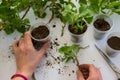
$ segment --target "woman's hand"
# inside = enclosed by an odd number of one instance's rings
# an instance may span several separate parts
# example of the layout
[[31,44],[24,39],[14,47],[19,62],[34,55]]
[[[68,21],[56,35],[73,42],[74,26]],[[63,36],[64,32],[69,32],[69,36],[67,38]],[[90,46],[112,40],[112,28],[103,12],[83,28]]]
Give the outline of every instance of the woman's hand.
[[[84,65],[80,65],[81,70],[78,70],[77,73],[77,80],[102,80],[102,77],[99,69],[94,66],[95,65],[89,64],[82,64]],[[88,74],[87,72],[85,73],[82,72],[84,71],[80,71],[83,69],[87,69],[88,70]],[[86,77],[87,75],[87,79],[84,79],[84,77]]]
[[38,51],[35,49],[34,48],[31,40],[30,33],[31,32],[26,32],[24,38],[22,38],[18,41],[13,44],[13,48],[16,60],[17,70],[16,74],[17,73],[25,75],[27,78],[30,78],[34,71],[37,66],[42,58],[42,57],[44,54],[46,50],[50,43],[50,42],[45,43],[42,48]]

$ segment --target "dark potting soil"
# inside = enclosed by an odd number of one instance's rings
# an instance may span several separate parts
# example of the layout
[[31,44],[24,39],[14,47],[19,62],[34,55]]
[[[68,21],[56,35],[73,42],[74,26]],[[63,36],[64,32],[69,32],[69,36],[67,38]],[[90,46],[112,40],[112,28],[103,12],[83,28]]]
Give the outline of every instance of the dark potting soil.
[[111,37],[110,40],[109,38],[107,42],[110,47],[116,50],[120,50],[120,38],[116,36]]
[[57,25],[53,25],[53,28],[57,27],[55,26]]
[[79,66],[80,70],[81,71],[83,75],[85,80],[89,77],[89,70],[86,68],[82,66]]
[[72,26],[70,24],[68,28],[70,32],[74,34],[78,34],[78,35],[83,33],[87,30],[87,26],[84,22],[83,24],[83,28],[84,26],[83,30],[80,30],[80,29],[76,32],[75,33],[75,28]]
[[93,23],[95,27],[96,29],[97,27],[97,29],[102,31],[106,31],[110,29],[110,24],[106,21],[103,19],[98,19]]
[[31,35],[36,39],[42,39],[48,36],[49,35],[49,31],[47,27],[45,26],[40,26],[32,30]]

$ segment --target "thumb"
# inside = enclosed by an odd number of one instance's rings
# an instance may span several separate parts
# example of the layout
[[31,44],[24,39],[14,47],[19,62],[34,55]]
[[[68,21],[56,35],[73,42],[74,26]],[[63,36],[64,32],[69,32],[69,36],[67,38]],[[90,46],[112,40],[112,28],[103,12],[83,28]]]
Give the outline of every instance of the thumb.
[[82,74],[80,70],[77,70],[76,75],[77,73],[77,80],[84,80],[83,74]]

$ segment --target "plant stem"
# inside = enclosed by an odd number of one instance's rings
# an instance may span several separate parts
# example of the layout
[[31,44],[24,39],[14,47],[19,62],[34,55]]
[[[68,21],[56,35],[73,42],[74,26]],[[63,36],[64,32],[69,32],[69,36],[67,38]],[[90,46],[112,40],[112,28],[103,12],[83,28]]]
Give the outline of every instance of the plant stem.
[[4,23],[0,22],[0,30],[3,29],[3,24]]
[[52,14],[50,19],[48,23],[50,23],[54,17],[54,12],[52,10]]
[[81,47],[79,48],[84,49],[90,46],[88,45],[89,46]]
[[7,1],[10,2],[10,0]]
[[[60,7],[56,5],[55,1],[53,0],[50,1],[54,4],[53,5],[58,9],[59,12]],[[52,15],[48,23],[50,23],[54,17],[54,15],[55,15],[53,11],[52,10]]]
[[80,65],[79,61],[76,55],[74,57],[77,64],[78,69],[80,70],[79,64]]
[[64,30],[66,25],[65,23],[62,27],[61,38],[64,34]]
[[56,6],[54,7],[58,8],[59,11],[60,7],[56,5],[55,1],[53,0],[50,1]]
[[29,6],[25,13],[21,19],[24,19],[28,12],[29,12],[30,8],[30,6]]

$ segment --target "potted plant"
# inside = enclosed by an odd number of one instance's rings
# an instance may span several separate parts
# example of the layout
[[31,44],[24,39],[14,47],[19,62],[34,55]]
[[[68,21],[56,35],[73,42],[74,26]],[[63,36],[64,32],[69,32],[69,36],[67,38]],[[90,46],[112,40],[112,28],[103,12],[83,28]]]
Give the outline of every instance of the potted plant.
[[95,17],[93,25],[94,25],[94,37],[97,39],[102,39],[105,35],[105,34],[111,30],[112,28],[113,22],[110,17],[103,14],[99,14],[101,15],[98,15]]
[[83,4],[81,4],[81,5],[78,10],[76,6],[74,7],[73,7],[70,5],[66,5],[63,11],[62,12],[62,13],[64,17],[64,18],[68,24],[68,31],[69,31],[71,36],[71,40],[76,43],[78,43],[82,41],[82,38],[87,29],[88,26],[87,25],[92,22],[93,16],[94,14],[87,5]]
[[[82,71],[82,73],[85,79],[87,79],[89,75],[89,70],[85,68],[82,67],[80,67],[80,64],[77,55],[80,50],[80,49],[85,49],[86,47],[83,48],[83,47],[80,47],[79,45],[74,44],[70,46],[63,46],[61,48],[59,48],[59,53],[63,55],[63,59],[62,60],[63,61],[66,62],[66,63],[69,62],[70,60],[74,60],[76,63],[79,70],[81,70]],[[87,47],[88,47],[88,46]]]
[[11,34],[12,33],[16,30],[22,33],[23,33],[29,29],[30,28],[29,21],[26,17],[24,20],[25,15],[22,19],[19,15],[20,11],[21,13],[21,8],[19,8],[19,5],[15,4],[20,2],[18,1],[12,1],[8,0],[6,1],[2,1],[0,5],[0,17],[2,24],[1,30],[4,30],[7,34]]
[[39,50],[45,42],[49,40],[50,31],[48,27],[49,26],[43,23],[38,23],[32,26],[36,28],[33,28],[31,31],[31,36],[34,48],[37,50]]
[[95,16],[93,24],[94,26],[94,37],[97,39],[102,39],[105,35],[105,34],[111,30],[113,23],[110,17],[109,17],[113,12],[120,13],[119,9],[118,11],[119,7],[120,2],[119,2],[116,0],[113,1],[113,0],[108,1],[110,0],[100,0],[102,1],[93,2],[95,1],[90,1],[90,5],[92,6],[90,6],[93,11],[99,15],[97,15]]
[[118,32],[114,32],[110,34],[109,34],[106,42],[107,42],[106,50],[108,55],[111,57],[114,57],[118,55],[119,53],[120,55],[120,33]]
[[49,6],[46,4],[50,1],[48,0],[35,0],[30,3],[34,5],[31,5],[32,8],[34,12],[34,14],[40,18],[45,18],[46,16],[46,10]]
[[[11,34],[12,33],[16,30],[22,33],[27,32],[25,31],[29,30],[30,27],[29,22],[30,24],[29,19],[25,18],[25,17],[29,11],[31,7],[33,10],[35,15],[41,18],[44,18],[46,16],[46,12],[45,12],[48,6],[47,5],[48,0],[43,0],[45,1],[41,0],[40,1],[36,0],[32,1],[34,0],[30,1],[31,0],[20,0],[22,1],[15,0],[17,1],[8,0],[6,1],[2,0],[2,2],[0,4],[0,12],[1,10],[0,14],[0,18],[2,21],[3,25],[4,26],[0,29],[3,30],[8,34]],[[24,16],[20,16],[20,13],[23,12],[25,11],[26,12],[22,15]]]
[[70,0],[67,1],[63,0],[58,0],[60,1],[56,0],[49,0],[51,1],[49,7],[49,8],[52,13],[51,17],[49,21],[49,23],[55,18],[59,18],[63,24],[61,34],[62,37],[64,34],[64,29],[66,25],[66,20],[64,18],[64,14],[63,16],[62,12],[64,9],[66,5],[72,5],[70,6],[75,7],[75,4]]

